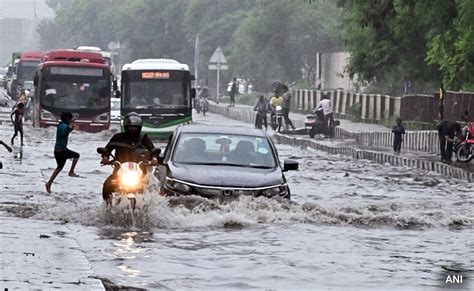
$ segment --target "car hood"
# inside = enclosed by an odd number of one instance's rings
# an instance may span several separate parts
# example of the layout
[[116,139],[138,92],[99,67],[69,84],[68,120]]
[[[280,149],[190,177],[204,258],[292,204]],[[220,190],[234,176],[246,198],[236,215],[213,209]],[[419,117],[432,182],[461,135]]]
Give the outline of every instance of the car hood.
[[206,165],[196,165],[168,162],[169,172],[169,176],[172,178],[187,182],[205,186],[232,187],[260,187],[276,185],[283,183],[285,181],[281,170],[279,167],[268,169],[263,169],[244,167],[223,166],[221,165],[216,166]]

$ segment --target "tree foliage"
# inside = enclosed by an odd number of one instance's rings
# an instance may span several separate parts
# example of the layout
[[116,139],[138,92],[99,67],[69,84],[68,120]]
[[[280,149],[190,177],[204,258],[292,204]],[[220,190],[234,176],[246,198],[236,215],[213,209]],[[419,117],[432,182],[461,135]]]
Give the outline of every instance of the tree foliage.
[[470,0],[370,0],[366,1],[358,0],[338,0],[338,5],[345,8],[344,27],[344,41],[351,54],[350,64],[348,68],[352,74],[357,73],[362,80],[374,83],[402,83],[408,79],[416,83],[430,83],[437,84],[444,79],[448,88],[455,89],[466,88],[473,85],[473,55],[474,47],[472,35],[473,27],[474,2]]
[[109,42],[119,42],[123,45],[122,54],[124,59],[130,61],[137,58],[168,57],[190,64],[194,62],[194,46],[196,35],[200,37],[200,57],[199,68],[203,79],[215,73],[207,71],[207,61],[215,49],[220,45],[229,60],[229,71],[224,73],[224,78],[239,77],[245,76],[263,84],[271,79],[280,79],[286,81],[301,79],[301,68],[307,68],[307,72],[314,66],[316,53],[341,50],[337,25],[340,11],[331,1],[283,0],[275,1],[261,0],[75,0],[48,0],[48,4],[57,12],[54,21],[43,21],[39,28],[42,49],[65,48],[83,45],[94,45],[106,49]]

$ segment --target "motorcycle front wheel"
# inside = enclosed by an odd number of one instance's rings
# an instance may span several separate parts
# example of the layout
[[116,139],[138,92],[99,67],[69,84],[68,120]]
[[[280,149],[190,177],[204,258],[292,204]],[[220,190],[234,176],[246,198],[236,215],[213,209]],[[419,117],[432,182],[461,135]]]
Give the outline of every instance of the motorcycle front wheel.
[[462,145],[456,150],[456,157],[458,162],[464,162],[466,163],[470,161],[474,158],[474,156],[472,153],[471,145],[467,143],[466,143]]

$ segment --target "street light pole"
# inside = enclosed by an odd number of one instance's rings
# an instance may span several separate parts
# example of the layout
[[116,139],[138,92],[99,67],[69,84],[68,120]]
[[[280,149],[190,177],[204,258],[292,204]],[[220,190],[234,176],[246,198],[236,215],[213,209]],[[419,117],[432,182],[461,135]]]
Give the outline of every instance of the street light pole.
[[218,59],[217,66],[217,88],[216,103],[219,104],[219,98],[220,76],[220,59]]

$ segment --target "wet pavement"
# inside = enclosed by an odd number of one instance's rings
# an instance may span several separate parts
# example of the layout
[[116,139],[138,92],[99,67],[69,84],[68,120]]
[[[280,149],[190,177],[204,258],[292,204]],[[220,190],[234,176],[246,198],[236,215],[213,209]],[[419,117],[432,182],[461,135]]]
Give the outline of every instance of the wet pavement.
[[[22,159],[16,159],[5,151],[0,151],[5,167],[0,173],[0,215],[2,219],[2,260],[8,260],[0,281],[5,288],[28,288],[94,289],[98,279],[108,284],[150,289],[231,289],[254,288],[291,289],[432,289],[440,285],[446,269],[460,269],[464,275],[472,268],[474,207],[474,184],[410,168],[388,166],[319,151],[277,145],[281,160],[291,158],[300,162],[300,171],[286,173],[293,203],[280,202],[263,198],[246,197],[223,204],[196,197],[164,198],[152,192],[144,196],[149,205],[134,216],[135,225],[125,208],[110,212],[105,211],[100,192],[102,183],[112,170],[107,167],[100,167],[95,148],[104,145],[113,133],[107,132],[92,134],[77,132],[70,135],[70,148],[81,153],[77,171],[81,178],[67,177],[68,162],[54,185],[52,195],[44,191],[44,180],[49,178],[55,166],[52,150],[55,134],[54,128],[36,129],[26,127],[27,144],[22,150]],[[212,114],[196,117],[200,123],[252,126]],[[35,250],[35,275],[28,276],[26,265],[33,258],[19,252],[28,252]],[[11,127],[0,125],[0,136],[4,139],[10,135]],[[54,280],[49,279],[50,266],[54,266]],[[69,263],[55,264],[56,260]]]

